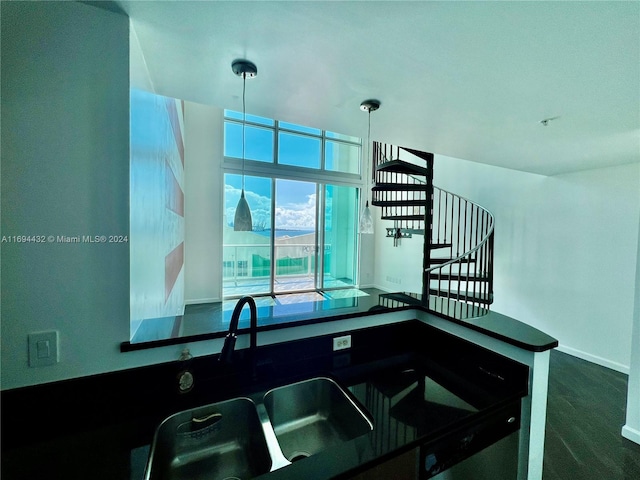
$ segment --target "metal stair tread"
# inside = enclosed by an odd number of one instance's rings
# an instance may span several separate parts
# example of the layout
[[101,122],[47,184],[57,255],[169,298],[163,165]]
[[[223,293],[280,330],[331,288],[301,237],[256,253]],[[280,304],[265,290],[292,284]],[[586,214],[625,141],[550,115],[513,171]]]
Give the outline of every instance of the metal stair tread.
[[427,191],[427,183],[416,183],[412,184],[402,183],[392,183],[380,182],[371,188],[373,192],[380,191]]
[[399,148],[420,158],[427,161],[429,160],[433,160],[434,156],[434,154],[433,153],[425,152],[413,149],[406,147],[399,147]]
[[459,290],[453,290],[433,288],[429,288],[429,294],[459,300],[467,300],[483,304],[491,304],[493,301],[493,294],[482,292],[478,292]]
[[[455,259],[457,257],[452,257],[448,258],[447,257],[443,258],[430,258],[430,263],[436,265],[443,264],[450,261]],[[455,262],[455,264],[464,263],[474,263],[476,260],[472,258],[466,257],[464,258],[459,259]]]
[[387,216],[383,215],[380,219],[387,220],[413,220],[417,221],[424,220],[424,215],[403,215]]
[[380,294],[380,297],[387,298],[393,300],[411,305],[421,305],[421,300],[417,298],[413,297],[402,292],[394,292],[392,293],[386,293]]
[[372,200],[372,204],[375,206],[427,206],[428,204],[427,200]]
[[424,176],[428,176],[428,169],[402,160],[391,160],[380,164],[376,166],[376,171],[387,172],[403,173],[408,174],[415,174]]
[[452,245],[451,243],[433,243],[429,245],[430,249],[435,250],[433,249],[448,248],[452,247]]

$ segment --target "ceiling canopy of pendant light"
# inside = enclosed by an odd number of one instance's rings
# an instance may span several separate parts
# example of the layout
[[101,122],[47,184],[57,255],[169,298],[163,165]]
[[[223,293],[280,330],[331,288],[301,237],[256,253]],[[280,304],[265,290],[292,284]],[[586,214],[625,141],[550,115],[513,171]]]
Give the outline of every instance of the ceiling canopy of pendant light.
[[369,181],[368,168],[371,162],[370,153],[371,112],[378,110],[381,104],[380,101],[374,99],[370,99],[362,102],[359,109],[368,113],[367,153],[364,162],[365,168],[365,187],[367,190],[366,202],[365,207],[362,211],[359,220],[359,232],[363,234],[370,234],[374,233],[373,220],[369,206],[368,193],[368,185]]
[[361,110],[369,113],[378,110],[381,104],[380,101],[374,99],[370,99],[362,102],[360,106]]
[[245,181],[244,171],[245,157],[245,145],[246,111],[245,100],[246,78],[253,78],[257,76],[257,68],[255,64],[246,60],[235,60],[232,64],[232,71],[243,79],[243,84],[242,105],[243,109],[242,124],[242,187],[241,196],[237,205],[234,218],[234,231],[252,231],[252,218],[250,209],[245,197],[245,191],[244,187]]

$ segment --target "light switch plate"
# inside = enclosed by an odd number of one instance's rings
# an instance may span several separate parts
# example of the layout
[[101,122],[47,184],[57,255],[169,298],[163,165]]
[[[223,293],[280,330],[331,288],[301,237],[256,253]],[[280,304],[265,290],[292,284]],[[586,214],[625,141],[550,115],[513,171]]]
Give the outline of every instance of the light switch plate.
[[58,362],[58,331],[48,331],[46,332],[42,332],[32,333],[28,335],[29,361],[29,367],[36,367],[52,365]]

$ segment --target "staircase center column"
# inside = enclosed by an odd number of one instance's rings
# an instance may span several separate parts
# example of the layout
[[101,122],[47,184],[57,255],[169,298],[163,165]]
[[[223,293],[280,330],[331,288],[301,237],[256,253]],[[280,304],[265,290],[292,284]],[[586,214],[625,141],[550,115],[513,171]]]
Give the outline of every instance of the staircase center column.
[[426,196],[427,204],[425,210],[425,215],[424,222],[425,230],[424,235],[422,285],[422,304],[428,307],[429,303],[429,298],[430,282],[429,275],[427,271],[431,264],[431,250],[433,226],[433,195],[434,191],[433,184],[433,177],[434,157],[432,153],[426,160],[427,164],[426,187]]

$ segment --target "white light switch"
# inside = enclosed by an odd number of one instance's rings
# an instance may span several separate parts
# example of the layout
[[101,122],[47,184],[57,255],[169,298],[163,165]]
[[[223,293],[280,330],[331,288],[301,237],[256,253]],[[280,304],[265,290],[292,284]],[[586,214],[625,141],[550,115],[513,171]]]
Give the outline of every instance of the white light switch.
[[42,340],[37,342],[37,357],[38,359],[42,359],[49,358],[50,356],[50,345],[48,340]]
[[52,365],[58,362],[58,331],[50,331],[48,332],[43,332],[33,333],[28,335],[29,358],[29,367],[35,367]]

